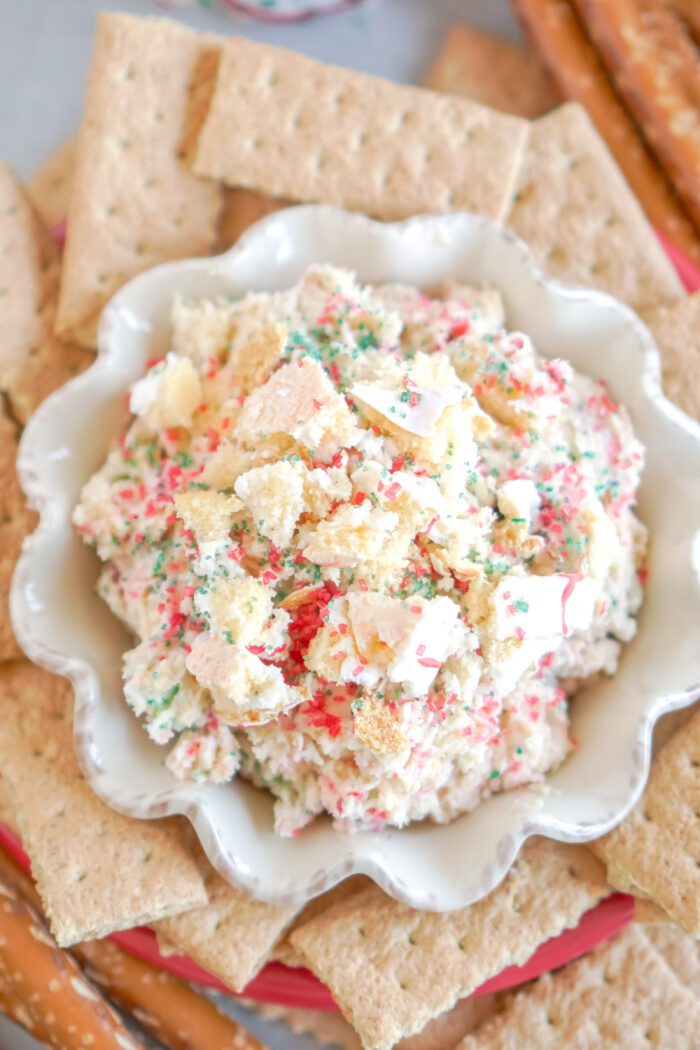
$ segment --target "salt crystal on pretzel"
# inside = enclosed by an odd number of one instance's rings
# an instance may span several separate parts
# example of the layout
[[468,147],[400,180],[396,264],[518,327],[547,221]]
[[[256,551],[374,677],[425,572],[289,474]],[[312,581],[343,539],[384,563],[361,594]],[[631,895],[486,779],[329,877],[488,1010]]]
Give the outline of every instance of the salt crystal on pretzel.
[[684,203],[696,225],[700,226],[700,113],[695,96],[700,80],[697,56],[689,56],[683,44],[683,31],[674,21],[674,15],[661,0],[646,0],[642,5],[635,0],[573,0],[602,56],[618,88]]

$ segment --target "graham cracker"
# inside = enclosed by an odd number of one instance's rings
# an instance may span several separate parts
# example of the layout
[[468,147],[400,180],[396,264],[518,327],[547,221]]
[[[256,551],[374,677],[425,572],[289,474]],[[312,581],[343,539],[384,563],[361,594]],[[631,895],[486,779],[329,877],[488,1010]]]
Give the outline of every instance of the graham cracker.
[[76,155],[74,182],[69,209],[64,269],[57,320],[57,334],[91,348],[95,346],[95,326],[100,311],[112,294],[129,279],[157,263],[172,259],[208,254],[215,249],[221,194],[218,186],[193,175],[185,161],[185,140],[191,133],[193,114],[201,104],[196,78],[210,78],[219,38],[199,35],[179,24],[162,19],[103,13],[98,16],[95,43]]
[[73,136],[50,155],[35,173],[31,180],[25,185],[25,191],[36,212],[49,229],[66,219],[72,189],[77,147],[77,137]]
[[338,1005],[369,1050],[387,1050],[402,1037],[412,1035],[507,965],[526,962],[539,944],[578,922],[581,915],[609,892],[601,866],[587,849],[536,838],[527,842],[510,874],[490,895],[470,907],[447,914],[425,913],[399,904],[374,885],[295,930],[290,943],[301,952],[313,972],[329,986]]
[[219,227],[220,248],[224,250],[234,245],[248,228],[260,219],[284,207],[288,206],[290,202],[277,200],[254,191],[241,188],[225,189],[224,200]]
[[639,927],[633,926],[587,956],[552,974],[547,974],[511,999],[502,1014],[466,1037],[458,1050],[520,1050],[524,1048],[594,1050],[651,1046],[668,1050],[697,1046],[700,1027],[700,1003],[675,975]]
[[14,809],[5,781],[0,774],[0,820],[6,825],[14,831],[17,831],[16,821]]
[[644,319],[652,331],[662,356],[664,388],[668,396],[690,415],[700,420],[700,334],[700,291],[674,304],[645,312]]
[[658,952],[663,956],[667,963],[684,985],[700,1000],[700,944],[697,939],[669,922],[662,926],[656,925],[647,927],[645,933]]
[[0,737],[0,765],[53,934],[62,946],[137,925],[205,903],[206,890],[197,866],[184,841],[178,820],[137,821],[116,813],[95,796],[81,774],[74,751],[72,729],[72,690],[67,680],[52,675],[31,664],[22,661],[0,668],[0,707],[2,714]]
[[273,948],[270,958],[283,963],[291,967],[302,967],[306,965],[304,958],[292,944],[290,938],[292,933],[301,926],[311,921],[329,909],[349,899],[372,884],[371,880],[365,876],[357,875],[344,880],[329,890],[310,900],[296,916],[284,935]]
[[506,224],[527,242],[541,266],[557,278],[606,290],[639,310],[678,300],[684,293],[682,284],[639,204],[583,108],[575,103],[568,103],[534,123]]
[[33,529],[37,515],[25,508],[24,497],[15,472],[15,461],[17,449],[17,428],[15,422],[7,417],[0,405],[0,662],[18,658],[22,654],[11,627],[9,611],[9,593],[13,571],[25,536]]
[[633,921],[647,926],[670,923],[668,915],[660,908],[650,900],[643,898],[635,897],[634,902],[634,916]]
[[60,344],[53,334],[60,268],[58,248],[9,169],[0,162],[0,387],[9,399],[13,416],[23,423],[47,394],[87,366],[92,357],[79,348]]
[[203,867],[208,899],[208,903],[152,924],[159,937],[163,936],[169,948],[189,956],[235,991],[240,992],[259,971],[267,960],[274,946],[300,909],[294,906],[274,905],[255,900],[248,894],[228,884],[206,861]]
[[449,29],[441,48],[425,80],[425,86],[433,90],[465,97],[499,111],[533,120],[556,106],[561,98],[540,61],[531,51],[496,36],[467,26],[457,25]]
[[643,896],[649,897],[673,919],[692,934],[700,935],[700,778],[700,709],[671,738],[654,760],[642,802],[617,828],[591,845],[595,853],[607,863],[609,881],[621,889],[633,888]]
[[56,244],[44,229],[9,167],[0,160],[0,389],[7,392],[18,382],[28,353],[39,344],[42,335],[41,309],[55,289],[58,278],[58,250]]
[[223,45],[214,95],[194,153],[194,171],[233,186],[242,186],[274,197],[339,205],[389,221],[428,211],[470,210],[499,219],[509,200],[527,129],[527,122],[498,113],[464,99],[443,95],[322,64],[300,54],[234,37]]

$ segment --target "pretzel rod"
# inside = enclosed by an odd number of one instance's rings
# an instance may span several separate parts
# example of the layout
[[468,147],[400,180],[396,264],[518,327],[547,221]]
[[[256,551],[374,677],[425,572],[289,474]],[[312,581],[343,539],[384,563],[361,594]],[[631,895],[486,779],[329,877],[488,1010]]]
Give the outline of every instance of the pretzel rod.
[[101,940],[87,942],[70,949],[84,967],[86,973],[116,1005],[129,1011],[144,1029],[171,1050],[265,1050],[263,1044],[218,1009],[215,1004],[182,981],[127,954],[111,941]]
[[696,42],[700,44],[700,6],[696,0],[669,0],[670,6],[686,23]]
[[60,1050],[81,1050],[86,1047],[96,1050],[143,1050],[142,1044],[134,1040],[94,986],[86,980],[75,961],[65,952],[58,948],[34,909],[23,900],[18,890],[11,880],[2,877],[0,881],[0,1004],[7,1014],[30,1031],[41,1041]]
[[[679,194],[696,226],[700,227],[700,112],[694,104],[686,86],[688,73],[668,39],[669,29],[667,24],[660,28],[664,9],[660,1],[640,3],[636,0],[574,0],[575,5],[584,19],[590,34],[622,95]],[[666,10],[666,16],[674,17]]]
[[700,62],[696,48],[691,39],[685,24],[679,14],[669,7],[666,0],[638,0],[639,8],[643,19],[649,30],[655,34],[657,41],[671,72],[685,90],[694,107],[700,107]]
[[513,4],[534,47],[564,97],[579,103],[586,109],[653,225],[688,256],[696,265],[700,265],[700,238],[684,213],[679,202],[668,186],[660,167],[647,149],[633,122],[613,89],[597,56],[568,0],[513,0]]

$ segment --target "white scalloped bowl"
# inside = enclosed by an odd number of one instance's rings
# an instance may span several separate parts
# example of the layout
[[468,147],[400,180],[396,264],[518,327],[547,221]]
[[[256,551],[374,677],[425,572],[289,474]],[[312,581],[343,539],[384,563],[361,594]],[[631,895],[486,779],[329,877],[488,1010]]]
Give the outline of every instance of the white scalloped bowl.
[[[445,910],[463,907],[488,893],[506,874],[525,838],[534,834],[576,842],[594,839],[617,824],[638,800],[648,772],[653,724],[662,713],[687,704],[700,695],[700,428],[661,396],[659,358],[649,332],[632,311],[604,293],[568,287],[543,275],[522,243],[494,223],[473,215],[422,217],[391,226],[324,207],[305,206],[276,213],[254,226],[233,250],[219,257],[165,264],[133,280],[113,298],[102,316],[96,364],[49,398],[26,427],[18,459],[21,483],[42,521],[26,544],[12,583],[12,617],[17,637],[30,659],[71,679],[75,688],[75,740],[80,763],[93,789],[113,808],[141,819],[180,813],[191,819],[207,855],[227,880],[268,901],[302,902],[352,873],[367,873],[391,895],[420,909]],[[364,282],[393,279],[428,288],[447,278],[495,284],[504,294],[510,326],[529,333],[542,354],[567,358],[577,369],[605,379],[614,397],[625,404],[649,453],[638,508],[651,533],[648,586],[637,638],[625,649],[617,676],[585,691],[572,704],[572,731],[579,748],[541,785],[498,794],[448,825],[423,824],[375,833],[344,834],[321,818],[294,840],[273,834],[271,797],[240,780],[224,787],[175,780],[162,764],[163,751],[151,743],[123,699],[120,667],[128,636],[95,592],[98,561],[73,532],[70,518],[84,481],[99,467],[126,420],[124,392],[144,372],[147,359],[167,348],[170,306],[175,292],[207,296],[288,288],[314,261],[354,268]]]

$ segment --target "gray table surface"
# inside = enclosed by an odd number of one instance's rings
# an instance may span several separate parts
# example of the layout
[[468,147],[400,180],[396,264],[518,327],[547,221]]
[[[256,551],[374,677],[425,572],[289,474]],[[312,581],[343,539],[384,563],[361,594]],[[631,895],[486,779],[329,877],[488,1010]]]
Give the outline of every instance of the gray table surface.
[[[141,14],[166,13],[148,0],[123,0],[111,4],[93,0],[0,0],[0,153],[25,180],[49,154],[73,133],[78,125],[97,11],[115,9]],[[269,43],[297,49],[320,59],[405,82],[420,83],[449,25],[462,22],[515,38],[518,33],[506,0],[370,0],[363,6],[338,14],[290,25],[261,24],[233,17],[227,12],[199,9],[172,13],[194,27],[222,33],[241,33]],[[232,1001],[230,1011],[250,1027],[273,1050],[318,1050],[316,1041],[293,1035],[283,1024],[264,1022]],[[5,1050],[34,1050],[39,1045],[0,1016],[0,1049]]]

